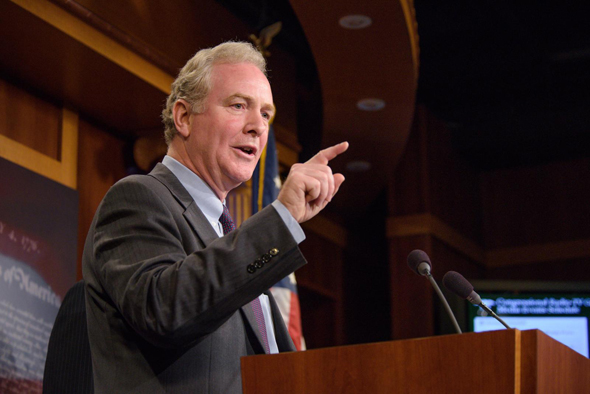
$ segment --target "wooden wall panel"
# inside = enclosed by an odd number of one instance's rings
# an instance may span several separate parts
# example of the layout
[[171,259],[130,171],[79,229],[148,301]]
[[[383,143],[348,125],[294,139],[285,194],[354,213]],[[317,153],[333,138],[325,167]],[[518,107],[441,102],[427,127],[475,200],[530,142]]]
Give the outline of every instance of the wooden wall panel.
[[389,247],[391,303],[391,339],[401,339],[430,336],[434,334],[434,307],[431,286],[426,279],[419,276],[408,268],[407,261],[407,254],[415,249],[424,250],[427,254],[432,254],[432,237],[425,235],[420,236],[398,237],[390,240]]
[[590,182],[590,158],[572,161],[553,163],[536,167],[507,169],[484,173],[482,178],[483,201],[485,216],[485,232],[486,244],[491,248],[519,246],[590,238],[590,227],[587,222],[590,215]]
[[121,132],[134,133],[162,126],[159,117],[172,78],[131,51],[105,36],[47,0],[16,0],[18,5],[14,2],[0,2],[0,13],[5,23],[0,24],[0,72],[38,91],[60,103],[67,103],[88,118],[92,118]]
[[41,99],[14,85],[7,81],[0,79],[0,134],[9,138],[55,160],[60,160],[61,124],[62,109],[54,104]]
[[314,348],[344,344],[344,321],[342,295],[342,275],[343,251],[340,246],[311,231],[306,231],[306,240],[300,244],[300,248],[308,260],[308,264],[296,272],[300,296],[303,333],[309,348]]
[[418,106],[412,128],[404,154],[395,170],[393,178],[389,185],[389,213],[393,217],[430,213],[476,243],[482,241],[482,214],[479,178],[479,173],[453,152],[450,133],[444,124],[430,113],[422,106]]
[[351,344],[384,341],[391,338],[391,325],[390,312],[391,308],[388,248],[388,244],[384,233],[386,214],[386,205],[383,197],[380,202],[362,219],[349,224],[349,240],[345,248],[343,271],[344,277],[343,285],[344,301],[346,308],[345,320],[346,334],[346,343]]
[[337,301],[326,297],[302,284],[298,277],[298,293],[300,304],[303,337],[305,341],[307,349],[315,349],[332,346],[342,345],[341,335],[338,335],[338,330],[343,329],[337,315]]
[[453,150],[451,133],[444,123],[424,110],[419,110],[427,124],[428,146],[427,156],[429,165],[430,203],[430,212],[445,223],[474,241],[479,243],[483,242],[482,231],[482,212],[479,179],[479,172],[470,166],[460,157]]
[[432,264],[432,275],[441,285],[444,274],[451,270],[459,272],[470,280],[475,279],[480,279],[484,278],[487,269],[479,262],[474,260],[465,254],[459,249],[453,247],[444,242],[434,238],[432,242],[432,251],[430,256]]
[[123,157],[124,141],[82,119],[79,126],[79,137],[78,180],[79,202],[78,245],[78,279],[81,279],[81,258],[87,233],[97,208],[109,188],[118,180],[126,175]]
[[312,232],[306,231],[306,240],[299,246],[305,256],[313,256],[311,261],[297,272],[298,282],[304,286],[315,289],[319,292],[321,292],[327,297],[336,299],[342,290],[341,278],[342,248],[326,240],[322,237]]
[[76,189],[78,131],[78,114],[70,109],[66,108],[61,108],[29,93],[21,88],[0,79],[0,114],[4,115],[0,123],[0,156],[18,165],[71,188]]
[[426,151],[427,147],[426,125],[423,119],[423,110],[418,110],[415,117],[405,150],[400,161],[396,167],[394,174],[388,185],[388,209],[390,216],[397,216],[410,215],[428,212],[430,208],[430,199],[429,168]]
[[524,280],[557,281],[566,282],[573,281],[590,282],[589,257],[584,258],[561,260],[557,260],[537,263],[523,264],[486,269],[486,279],[517,280]]

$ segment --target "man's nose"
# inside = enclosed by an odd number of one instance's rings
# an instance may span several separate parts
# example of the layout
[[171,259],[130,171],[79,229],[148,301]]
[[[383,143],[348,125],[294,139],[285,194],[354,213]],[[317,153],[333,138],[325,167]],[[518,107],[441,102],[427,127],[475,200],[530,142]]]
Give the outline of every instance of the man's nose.
[[250,133],[256,134],[258,137],[268,130],[268,122],[261,113],[256,111],[252,111],[248,117],[248,122],[246,125],[245,132]]

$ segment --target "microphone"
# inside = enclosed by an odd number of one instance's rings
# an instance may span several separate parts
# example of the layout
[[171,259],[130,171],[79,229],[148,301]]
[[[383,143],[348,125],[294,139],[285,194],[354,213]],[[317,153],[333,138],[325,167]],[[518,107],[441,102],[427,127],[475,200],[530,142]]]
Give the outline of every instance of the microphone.
[[431,265],[430,259],[428,255],[422,250],[416,249],[409,254],[407,258],[407,262],[409,267],[418,274],[424,276],[430,275]]
[[446,288],[462,298],[467,300],[473,304],[480,307],[497,320],[508,329],[511,329],[501,318],[486,305],[482,301],[480,296],[475,292],[472,284],[459,273],[454,271],[448,271],[443,278],[443,283]]
[[413,271],[422,276],[426,276],[430,282],[440,299],[444,307],[452,322],[457,333],[461,334],[462,332],[452,311],[448,303],[431,274],[431,264],[429,256],[423,250],[415,249],[408,255],[407,260],[408,265]]

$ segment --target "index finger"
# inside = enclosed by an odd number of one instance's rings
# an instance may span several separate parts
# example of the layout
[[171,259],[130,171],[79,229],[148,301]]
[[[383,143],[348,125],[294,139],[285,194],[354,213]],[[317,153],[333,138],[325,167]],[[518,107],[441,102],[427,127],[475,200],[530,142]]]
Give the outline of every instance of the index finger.
[[318,153],[306,162],[309,163],[327,165],[329,161],[333,159],[347,150],[349,146],[349,143],[345,141],[322,150],[318,152]]

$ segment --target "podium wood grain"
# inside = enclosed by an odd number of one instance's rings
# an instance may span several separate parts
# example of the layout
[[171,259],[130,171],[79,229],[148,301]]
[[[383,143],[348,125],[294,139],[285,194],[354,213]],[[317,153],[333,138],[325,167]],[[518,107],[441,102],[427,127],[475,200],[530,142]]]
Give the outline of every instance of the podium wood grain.
[[527,367],[522,370],[522,389],[521,393],[525,394],[590,393],[590,360],[551,338],[542,332],[537,330],[522,331],[523,365]]
[[517,329],[481,333],[472,333],[320,349],[301,352],[272,355],[253,356],[242,358],[243,394],[288,393],[369,393],[373,394],[386,393],[489,394],[528,393],[579,393],[590,392],[590,360],[580,355],[536,330],[521,332]]

